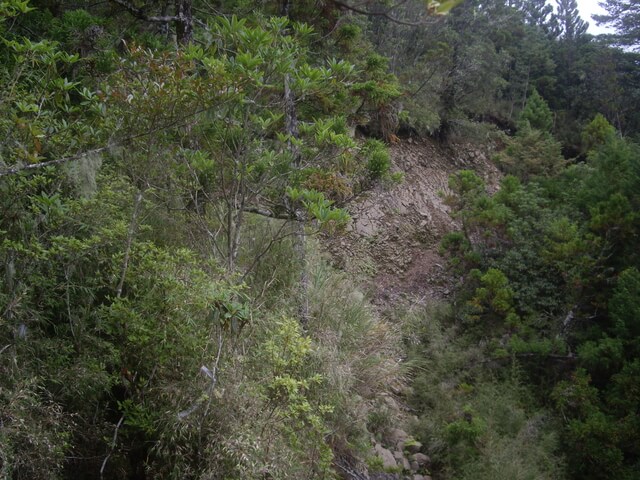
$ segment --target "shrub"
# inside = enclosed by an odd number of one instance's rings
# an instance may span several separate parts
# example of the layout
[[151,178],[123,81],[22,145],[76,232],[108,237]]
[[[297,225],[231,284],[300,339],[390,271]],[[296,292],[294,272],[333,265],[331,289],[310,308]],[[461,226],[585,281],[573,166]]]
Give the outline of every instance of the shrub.
[[390,156],[386,146],[381,140],[370,139],[365,142],[362,151],[367,162],[367,169],[372,179],[377,179],[382,177],[389,172],[391,164]]

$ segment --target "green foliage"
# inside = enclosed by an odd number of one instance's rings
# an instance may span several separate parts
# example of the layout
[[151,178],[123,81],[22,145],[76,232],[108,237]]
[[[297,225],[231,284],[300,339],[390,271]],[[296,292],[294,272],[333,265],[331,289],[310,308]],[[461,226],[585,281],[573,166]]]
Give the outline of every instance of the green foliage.
[[[456,196],[450,201],[463,221],[463,231],[447,237],[445,244],[457,255],[453,265],[466,275],[457,313],[464,320],[465,334],[488,343],[486,352],[497,361],[504,361],[510,354],[521,362],[532,382],[540,388],[552,390],[562,427],[562,441],[567,453],[568,474],[573,478],[608,478],[612,471],[621,478],[631,478],[637,456],[636,449],[628,446],[636,443],[635,422],[628,422],[629,414],[637,404],[635,389],[625,394],[619,385],[635,381],[638,350],[636,320],[638,309],[633,300],[638,296],[637,256],[631,247],[638,224],[633,212],[638,200],[636,190],[638,184],[635,145],[611,137],[589,156],[589,164],[568,169],[558,175],[524,184],[511,177],[503,179],[499,192],[490,197],[483,192],[481,183],[472,173],[462,172],[452,178],[451,184]],[[548,376],[560,371],[560,364],[573,371],[573,379],[549,381]],[[459,257],[470,258],[470,251],[475,253],[475,262],[462,263]],[[539,363],[528,360],[546,358],[549,365],[541,369]],[[489,324],[493,339],[486,342],[486,332]]]
[[606,119],[602,114],[598,113],[591,122],[586,125],[582,132],[582,141],[584,150],[588,152],[589,151],[596,149],[601,145],[614,138],[616,133],[615,129]]
[[367,169],[370,176],[374,179],[378,179],[387,174],[391,165],[390,157],[386,146],[381,141],[373,139],[368,139],[363,146],[363,154],[367,162]]
[[621,478],[632,478],[633,467],[624,467],[624,461],[625,455],[621,447],[623,443],[617,422],[600,409],[597,389],[590,385],[590,377],[582,370],[578,370],[571,382],[560,382],[554,392],[554,397],[560,409],[569,419],[565,434],[569,448],[568,452],[569,467],[575,475],[580,475],[584,478],[607,478],[612,473]]
[[[265,407],[271,411],[268,429],[281,429],[296,450],[298,455],[304,457],[309,454],[309,449],[317,450],[312,469],[321,472],[322,477],[329,472],[333,458],[332,451],[324,441],[327,434],[324,417],[333,412],[333,406],[326,404],[313,405],[311,396],[314,390],[320,388],[325,381],[320,374],[307,375],[305,367],[311,353],[311,338],[303,336],[298,321],[293,319],[285,319],[275,324],[257,357],[258,361],[262,362],[266,375],[262,393],[265,397],[266,403]],[[284,469],[292,467],[283,465]]]
[[525,124],[514,137],[507,139],[506,148],[496,156],[495,160],[503,171],[511,175],[515,175],[522,180],[526,181],[535,176],[553,176],[560,172],[566,162],[562,156],[560,143],[544,131],[530,128]]
[[558,0],[557,5],[557,23],[558,33],[566,42],[574,42],[578,40],[587,33],[588,23],[581,18],[578,8],[578,4],[576,0]]
[[342,48],[349,49],[353,48],[354,44],[360,39],[362,35],[362,31],[361,27],[356,24],[350,23],[345,23],[340,25],[336,33],[337,41]]
[[[70,433],[74,426],[72,417],[64,412],[62,408],[54,403],[43,399],[34,378],[13,382],[4,380],[0,394],[1,407],[0,412],[3,417],[3,428],[0,434],[0,475],[5,478],[20,478],[43,479],[59,478],[64,462],[64,457],[69,448]],[[4,374],[10,373],[3,368]]]
[[431,474],[442,478],[493,479],[562,478],[562,462],[555,452],[559,442],[547,411],[537,410],[526,387],[521,383],[517,369],[508,366],[497,374],[484,371],[481,351],[475,343],[461,336],[451,321],[450,312],[441,307],[436,309],[413,310],[407,319],[406,340],[409,344],[410,360],[415,366],[415,378],[411,403],[419,416],[416,433],[431,458]]
[[463,443],[473,447],[480,438],[486,431],[487,427],[485,423],[469,405],[463,407],[462,418],[448,424],[445,428],[445,433],[448,441],[454,445]]
[[[33,223],[26,217],[8,218],[2,227],[13,233],[13,240],[5,239],[0,249],[6,276],[10,281],[3,286],[2,297],[7,306],[3,342],[14,343],[11,339],[20,332],[22,339],[11,348],[11,357],[2,362],[3,387],[20,394],[32,406],[10,413],[16,423],[26,422],[31,414],[34,421],[24,435],[38,435],[42,441],[55,442],[46,447],[49,452],[45,458],[34,446],[13,452],[3,443],[7,467],[19,478],[23,475],[41,478],[41,473],[34,473],[41,461],[47,461],[47,476],[62,474],[62,468],[76,468],[81,475],[89,467],[62,460],[62,455],[94,456],[108,448],[113,414],[109,405],[115,405],[123,417],[118,444],[125,450],[141,441],[155,441],[162,421],[158,413],[177,408],[164,393],[168,389],[182,389],[189,376],[199,370],[202,360],[214,354],[208,336],[216,329],[227,330],[221,316],[226,319],[229,309],[222,310],[218,299],[238,294],[222,280],[217,280],[202,268],[207,265],[188,250],[163,248],[147,241],[133,240],[126,251],[130,209],[126,183],[121,179],[102,176],[99,190],[93,198],[75,200],[67,196],[27,195],[36,217],[44,215],[49,221]],[[26,190],[37,186],[38,176],[20,186]],[[113,464],[119,464],[124,457],[114,453]],[[27,468],[23,455],[32,456]],[[23,237],[14,235],[21,230],[29,233]],[[16,362],[23,367],[17,371],[11,366]],[[60,426],[55,429],[42,427],[47,424]],[[7,442],[16,442],[8,432]],[[27,390],[25,382],[34,383]],[[105,405],[96,411],[95,405]]]
[[526,129],[527,125],[531,128],[545,132],[549,132],[553,126],[553,118],[552,113],[547,103],[540,95],[536,89],[534,88],[527,100],[526,104],[519,117],[519,129]]
[[44,40],[37,42],[24,38],[19,39],[5,39],[5,45],[12,57],[3,73],[11,79],[12,88],[1,91],[3,119],[0,123],[0,132],[6,140],[0,150],[0,161],[7,166],[24,165],[76,153],[80,147],[91,148],[105,136],[103,129],[110,126],[105,116],[106,110],[105,104],[89,89],[64,76],[78,62],[79,57],[59,49],[55,42]]
[[472,307],[475,311],[488,309],[497,314],[505,316],[508,322],[512,323],[517,321],[517,317],[513,312],[513,291],[509,286],[508,278],[498,269],[492,268],[479,278],[481,286],[475,290],[475,294],[470,303]]
[[[0,476],[10,478],[313,478],[335,477],[332,461],[366,454],[371,436],[395,424],[397,411],[382,400],[408,379],[398,342],[401,323],[386,323],[354,287],[354,279],[334,271],[315,257],[300,263],[288,221],[306,221],[331,232],[350,221],[346,210],[335,207],[377,179],[389,179],[390,154],[380,140],[354,141],[353,125],[365,125],[371,135],[393,142],[401,120],[450,140],[464,132],[467,142],[496,139],[494,124],[510,130],[520,108],[522,127],[499,158],[508,175],[492,196],[479,175],[468,170],[452,176],[448,201],[463,228],[442,241],[463,284],[452,313],[408,313],[406,335],[421,437],[441,478],[561,478],[552,427],[561,432],[572,478],[634,478],[638,457],[639,352],[638,163],[638,147],[617,138],[604,117],[615,120],[619,132],[633,135],[638,125],[636,57],[588,40],[571,2],[562,3],[562,42],[554,41],[555,26],[547,8],[471,1],[452,9],[444,21],[417,28],[324,5],[317,16],[310,2],[297,2],[284,18],[275,2],[219,1],[211,12],[194,4],[194,42],[175,46],[170,33],[179,22],[146,21],[176,12],[153,2],[130,9],[115,4],[71,5],[0,0],[0,275]],[[310,320],[304,331],[294,318],[303,262],[308,267]],[[588,162],[565,170],[561,154],[577,156],[579,128],[601,111],[585,130],[581,145],[590,152]],[[399,3],[388,15],[421,23],[425,5]],[[535,401],[552,390],[559,426]],[[447,13],[458,1],[429,3],[430,14]],[[562,145],[548,135],[554,120]]]
[[611,26],[616,30],[614,41],[620,45],[625,45],[637,48],[639,41],[637,27],[640,22],[640,14],[633,4],[626,3],[621,0],[605,0],[602,5],[608,14],[598,15],[594,17],[598,25],[603,24]]
[[640,332],[640,272],[635,268],[630,268],[622,271],[618,278],[616,287],[609,301],[608,305],[614,331],[617,336],[630,339],[636,338]]

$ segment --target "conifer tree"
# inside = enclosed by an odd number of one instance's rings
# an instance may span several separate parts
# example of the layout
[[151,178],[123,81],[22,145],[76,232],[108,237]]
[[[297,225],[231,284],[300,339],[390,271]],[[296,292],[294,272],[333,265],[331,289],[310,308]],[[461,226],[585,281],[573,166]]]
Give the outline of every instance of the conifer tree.
[[583,129],[582,136],[583,148],[587,151],[592,150],[604,144],[615,136],[616,132],[615,129],[602,114],[598,113],[590,123]]
[[544,0],[519,0],[516,4],[517,8],[524,13],[525,22],[529,25],[539,27],[546,31],[549,26],[553,11],[553,7]]
[[640,44],[640,4],[635,0],[605,0],[598,3],[608,11],[607,15],[596,15],[593,17],[598,25],[608,25],[614,27],[618,33],[614,36],[616,43],[622,45],[631,46],[637,49]]
[[550,131],[553,125],[553,119],[551,111],[545,100],[540,96],[536,89],[534,89],[528,100],[525,107],[521,113],[520,120],[521,128],[528,124],[532,128],[543,131],[548,132]]
[[580,17],[576,0],[557,0],[557,13],[555,16],[558,26],[557,25],[559,35],[564,39],[570,41],[574,41],[586,33],[589,24]]

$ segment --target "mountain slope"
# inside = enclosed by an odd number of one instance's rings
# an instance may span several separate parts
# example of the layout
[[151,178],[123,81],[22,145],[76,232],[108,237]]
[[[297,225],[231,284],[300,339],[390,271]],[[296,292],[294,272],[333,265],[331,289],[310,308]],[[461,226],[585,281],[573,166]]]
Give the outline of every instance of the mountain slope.
[[445,298],[452,292],[451,285],[454,281],[445,271],[445,262],[439,253],[439,244],[443,235],[456,229],[457,221],[451,217],[445,198],[449,191],[448,176],[461,169],[472,169],[484,179],[490,190],[497,189],[500,173],[491,161],[491,149],[462,143],[444,148],[434,140],[407,138],[391,146],[392,170],[404,173],[404,180],[400,183],[379,185],[350,202],[347,207],[354,219],[347,233],[328,245],[337,265],[349,272],[362,275],[376,303],[383,305],[392,303],[405,296],[416,302],[426,302]]

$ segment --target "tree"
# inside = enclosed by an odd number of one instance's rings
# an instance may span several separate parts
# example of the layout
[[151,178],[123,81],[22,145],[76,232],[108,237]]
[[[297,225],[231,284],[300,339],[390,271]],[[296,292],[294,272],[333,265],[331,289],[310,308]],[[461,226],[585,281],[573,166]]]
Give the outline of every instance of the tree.
[[523,110],[520,115],[519,122],[522,128],[528,124],[530,128],[533,128],[545,132],[549,132],[553,126],[553,118],[552,113],[547,103],[539,94],[535,88],[534,88]]
[[596,15],[593,17],[598,25],[608,25],[614,27],[618,33],[612,36],[615,44],[632,47],[637,50],[640,44],[640,4],[634,0],[604,0],[598,4],[608,11],[608,15]]
[[555,16],[558,24],[558,32],[560,37],[568,41],[574,41],[585,34],[588,28],[588,23],[581,19],[580,17],[576,0],[557,0],[557,12]]
[[331,0],[331,2],[338,8],[373,17],[381,17],[392,22],[407,25],[417,26],[424,22],[428,15],[445,15],[463,0],[442,0],[444,1],[430,0],[426,0],[426,8],[419,17],[417,22],[415,18],[411,19],[400,18],[397,13],[402,11],[401,7],[406,3],[406,0],[388,3],[375,0],[366,0],[363,2],[354,2],[347,0]]
[[[197,149],[186,145],[183,149],[184,166],[190,174],[185,178],[199,220],[212,232],[223,231],[224,246],[216,235],[211,235],[217,250],[224,258],[230,272],[235,271],[241,242],[241,234],[247,214],[256,214],[275,219],[302,222],[308,218],[324,223],[346,220],[346,216],[333,208],[321,192],[312,192],[302,188],[305,178],[305,169],[313,165],[320,170],[333,168],[332,164],[341,156],[350,156],[358,151],[355,142],[347,136],[344,118],[338,116],[352,105],[343,89],[353,72],[353,67],[345,62],[332,62],[327,66],[313,66],[307,63],[307,50],[301,38],[307,31],[305,26],[291,23],[285,18],[271,20],[263,25],[252,27],[243,19],[233,17],[229,20],[222,18],[211,26],[212,33],[226,42],[229,57],[217,58],[217,44],[192,50],[195,59],[213,68],[203,74],[215,74],[226,83],[224,90],[231,92],[214,113],[204,115],[192,131]],[[315,98],[330,97],[343,99],[342,103],[336,101],[335,110],[325,114],[309,106]],[[298,119],[305,124],[298,127],[296,119],[296,103],[307,103],[306,115],[297,114]],[[293,35],[285,34],[290,24],[294,31]],[[201,215],[207,207],[211,215]]]
[[545,0],[520,0],[514,5],[524,13],[524,18],[526,23],[531,26],[537,27],[548,33],[550,30],[551,21],[553,17],[553,7]]
[[131,15],[140,20],[153,23],[166,24],[175,22],[176,38],[179,44],[187,44],[191,42],[193,37],[194,23],[192,8],[192,0],[175,0],[173,15],[166,15],[166,11],[168,6],[168,1],[164,6],[160,15],[150,15],[145,9],[136,7],[135,5],[125,0],[110,0],[113,2],[125,8]]
[[594,118],[584,129],[582,133],[582,139],[584,150],[589,151],[595,149],[615,137],[616,132],[614,127],[610,124],[602,114],[598,113]]

